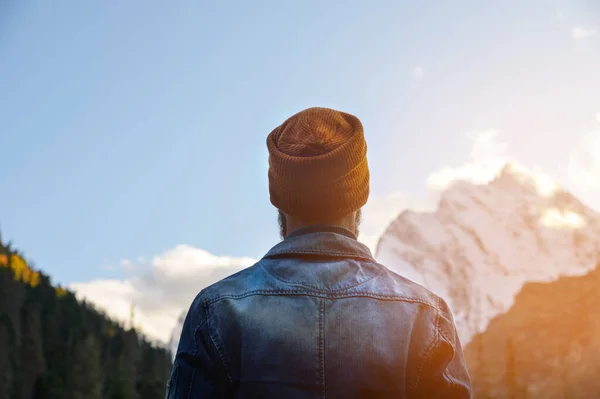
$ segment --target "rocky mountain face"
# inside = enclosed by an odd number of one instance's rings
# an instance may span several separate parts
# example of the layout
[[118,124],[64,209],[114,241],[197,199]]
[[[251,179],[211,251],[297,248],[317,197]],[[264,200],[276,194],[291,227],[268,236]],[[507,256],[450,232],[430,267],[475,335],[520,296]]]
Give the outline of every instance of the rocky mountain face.
[[581,276],[591,271],[598,262],[600,250],[600,216],[566,191],[556,187],[543,186],[532,176],[524,173],[515,166],[507,165],[495,179],[484,186],[458,181],[442,194],[437,210],[431,213],[402,212],[388,228],[379,241],[376,257],[383,265],[428,288],[445,299],[453,312],[462,342],[466,345],[476,333],[484,331],[493,318],[508,311],[514,303],[515,297],[526,282],[551,282],[562,276]]
[[505,313],[494,318],[483,333],[475,335],[464,351],[472,378],[475,392],[479,398],[600,398],[600,313],[600,268],[596,268],[586,275],[577,277],[563,277],[554,282],[546,283],[526,283],[514,300],[514,305]]

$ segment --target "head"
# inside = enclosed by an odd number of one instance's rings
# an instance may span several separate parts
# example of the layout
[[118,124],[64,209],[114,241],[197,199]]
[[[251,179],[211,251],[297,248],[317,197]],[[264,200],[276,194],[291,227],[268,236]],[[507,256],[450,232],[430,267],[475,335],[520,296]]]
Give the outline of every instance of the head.
[[310,108],[294,115],[272,131],[266,140],[269,152],[269,187],[271,203],[279,210],[280,231],[283,238],[298,228],[314,225],[331,224],[346,227],[357,235],[361,216],[360,208],[367,202],[369,191],[369,171],[366,155],[367,149],[362,125],[356,116],[326,108]]

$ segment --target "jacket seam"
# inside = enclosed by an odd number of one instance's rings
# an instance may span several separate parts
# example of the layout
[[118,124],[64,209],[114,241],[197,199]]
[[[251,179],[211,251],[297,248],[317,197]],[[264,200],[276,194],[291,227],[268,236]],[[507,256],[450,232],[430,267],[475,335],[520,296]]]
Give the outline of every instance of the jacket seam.
[[[421,365],[417,374],[413,388],[416,391],[421,378],[422,373],[425,366],[429,364],[431,355],[432,355],[435,348],[439,340],[439,325],[440,315],[439,310],[436,314],[435,329],[434,337],[430,345],[427,347],[423,362]],[[437,301],[439,306],[439,297]]]
[[457,386],[461,386],[462,384],[457,380],[450,374],[449,375],[448,369],[446,369],[443,374],[448,380],[450,384]]
[[220,295],[207,301],[207,307],[223,299],[241,299],[255,295],[286,295],[299,296],[301,295],[319,298],[336,299],[341,299],[357,297],[366,297],[375,299],[413,303],[418,303],[429,307],[439,313],[439,309],[434,305],[429,302],[415,298],[403,296],[393,295],[376,294],[368,292],[354,292],[350,293],[344,292],[308,292],[301,290],[254,290],[241,294],[236,294]]
[[320,380],[321,390],[320,394],[321,398],[325,398],[325,352],[324,319],[324,299],[320,297],[319,304],[319,340],[318,344],[319,352],[319,374]]
[[[193,368],[188,389],[188,396],[187,394],[188,399],[191,399],[193,384],[195,378],[196,368]],[[197,349],[195,348],[193,353],[193,357],[195,358],[197,353]]]
[[[459,381],[454,378],[450,373],[448,368],[446,368],[443,373],[443,376],[445,376],[451,384],[457,385],[459,386],[461,385]],[[441,337],[449,344],[452,349],[452,359],[453,359],[456,353],[456,349],[454,343],[450,341],[443,331],[440,328],[439,334],[440,332]]]
[[[309,286],[282,279],[276,276],[271,273],[263,266],[262,262],[260,260],[259,265],[263,271],[271,277],[280,282],[286,284],[313,290],[316,288]],[[352,285],[350,285],[342,289],[334,291],[340,293],[359,286],[366,283],[375,278],[383,274],[383,269],[379,268],[375,274],[365,280]],[[380,264],[375,264],[378,265]]]
[[[233,390],[233,380],[226,363],[224,355],[222,350],[215,340],[211,332],[209,323],[207,323],[207,332],[211,342],[213,346],[217,352],[221,361],[223,368],[227,376]],[[209,306],[210,304],[203,300],[207,315],[206,319],[209,320],[211,309]]]
[[451,347],[453,351],[453,354],[455,351],[455,347],[454,343],[450,340],[448,338],[442,330],[440,330],[439,333],[444,340],[446,340]]
[[[198,332],[202,326],[208,319],[208,313],[206,313],[206,314],[202,320],[198,323],[194,330],[193,339],[194,345],[194,349],[192,354],[192,358],[196,358],[196,356],[198,353],[198,343],[196,337],[198,333]],[[192,370],[192,374],[190,380],[188,388],[188,393],[187,395],[188,399],[192,397],[192,392],[193,384],[195,377],[196,369],[195,366]],[[203,304],[204,304],[204,300],[202,299]]]

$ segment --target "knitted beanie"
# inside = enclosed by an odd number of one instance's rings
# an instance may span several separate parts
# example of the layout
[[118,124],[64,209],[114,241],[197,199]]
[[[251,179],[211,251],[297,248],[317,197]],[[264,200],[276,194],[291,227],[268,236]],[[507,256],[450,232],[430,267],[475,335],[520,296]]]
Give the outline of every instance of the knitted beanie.
[[309,108],[292,116],[270,133],[267,139],[267,145],[269,153],[269,187],[271,203],[280,210],[305,222],[326,222],[333,221],[360,209],[368,200],[370,177],[366,155],[367,149],[362,125],[359,119],[355,116],[328,108]]

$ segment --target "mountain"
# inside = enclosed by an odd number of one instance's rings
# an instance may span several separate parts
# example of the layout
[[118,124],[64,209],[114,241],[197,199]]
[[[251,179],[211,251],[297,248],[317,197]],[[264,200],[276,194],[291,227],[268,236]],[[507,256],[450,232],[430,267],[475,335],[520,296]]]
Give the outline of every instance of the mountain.
[[0,399],[17,398],[55,399],[66,398],[79,398],[94,399],[111,398],[148,399],[164,397],[166,383],[172,366],[170,355],[168,351],[151,343],[133,329],[125,327],[104,315],[88,303],[78,301],[73,293],[61,287],[52,285],[49,277],[32,266],[22,254],[0,240]]
[[526,283],[516,297],[513,306],[505,313],[494,318],[484,332],[476,335],[465,349],[465,356],[472,377],[474,390],[478,398],[574,398],[583,399],[600,397],[600,364],[598,360],[600,354],[600,266],[584,276],[562,277],[553,282],[537,283]]
[[474,334],[485,330],[491,319],[509,310],[517,294],[526,282],[551,282],[562,276],[579,276],[589,273],[598,263],[600,248],[600,216],[569,193],[558,187],[550,187],[514,165],[508,165],[488,184],[479,185],[458,181],[442,194],[436,211],[431,213],[402,212],[391,224],[380,239],[376,253],[377,260],[394,271],[428,288],[445,299],[453,312],[461,340],[465,346]]

